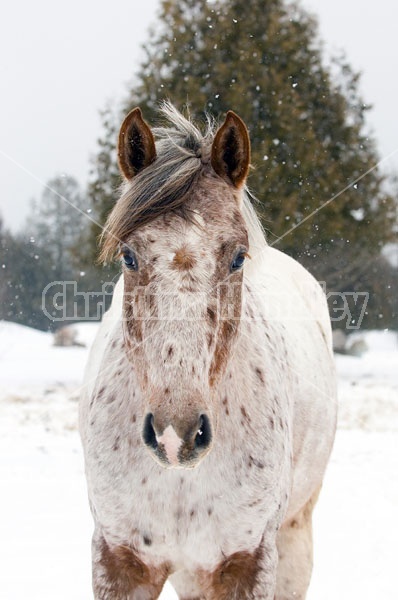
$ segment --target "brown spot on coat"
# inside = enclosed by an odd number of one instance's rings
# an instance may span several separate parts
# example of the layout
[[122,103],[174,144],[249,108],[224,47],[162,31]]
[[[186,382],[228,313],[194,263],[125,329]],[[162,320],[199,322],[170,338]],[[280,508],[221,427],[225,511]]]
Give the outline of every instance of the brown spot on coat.
[[[260,569],[260,565],[263,555],[263,549],[261,545],[254,553],[244,552],[236,552],[224,560],[202,583],[202,588],[205,592],[205,597],[214,600],[230,600],[234,598],[241,600],[249,600],[252,596],[257,580]],[[206,594],[207,590],[209,590],[210,594]]]
[[248,463],[249,467],[252,467],[252,465],[255,465],[257,468],[262,469],[265,467],[264,463],[253,457],[254,456],[249,455],[249,461]]
[[229,353],[230,345],[231,341],[237,330],[236,323],[231,320],[224,320],[219,329],[217,342],[209,374],[209,382],[212,387],[221,375],[226,364]]
[[128,331],[133,338],[136,342],[140,342],[143,340],[142,325],[142,321],[138,319],[134,318],[134,312],[130,302],[125,302],[125,317],[126,327]]
[[265,382],[264,375],[263,371],[259,368],[256,368],[255,371],[257,376],[260,380],[263,385]]
[[242,415],[245,419],[246,421],[250,422],[251,420],[244,406],[241,406],[240,408]]
[[169,566],[165,564],[155,567],[146,565],[139,557],[134,550],[126,546],[119,546],[111,548],[102,537],[99,547],[99,552],[100,556],[98,561],[102,568],[97,576],[94,568],[93,582],[94,596],[100,598],[124,598],[133,597],[135,591],[143,592],[146,597],[157,598],[160,594],[170,570]]
[[207,313],[208,319],[212,325],[215,325],[216,321],[216,313],[212,308],[208,307],[207,309]]
[[196,260],[192,253],[184,246],[176,251],[172,263],[173,267],[179,270],[188,270],[194,267],[196,263]]
[[224,404],[225,410],[225,414],[228,415],[229,415],[228,401],[227,397],[225,397],[222,402],[223,406]]

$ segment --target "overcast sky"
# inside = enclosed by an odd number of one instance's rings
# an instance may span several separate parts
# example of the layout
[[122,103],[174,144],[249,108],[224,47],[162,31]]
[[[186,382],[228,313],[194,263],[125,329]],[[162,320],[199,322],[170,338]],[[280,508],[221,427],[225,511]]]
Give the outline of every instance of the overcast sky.
[[[99,111],[108,101],[119,100],[125,96],[127,86],[142,56],[141,44],[148,39],[148,27],[155,22],[160,0],[131,1],[71,0],[65,4],[50,0],[16,0],[4,5],[0,28],[0,80],[1,84],[0,107],[0,211],[6,224],[15,230],[21,225],[28,211],[30,198],[40,196],[43,183],[58,173],[65,172],[75,176],[84,185],[87,179],[90,155],[94,154],[100,129]],[[396,112],[398,89],[398,38],[397,34],[398,2],[391,0],[302,0],[303,4],[319,17],[321,38],[326,42],[326,51],[345,50],[350,64],[363,73],[361,88],[366,102],[375,105],[367,119],[377,138],[380,155],[385,156],[398,149],[398,130]],[[391,171],[398,163],[398,153],[383,165]]]

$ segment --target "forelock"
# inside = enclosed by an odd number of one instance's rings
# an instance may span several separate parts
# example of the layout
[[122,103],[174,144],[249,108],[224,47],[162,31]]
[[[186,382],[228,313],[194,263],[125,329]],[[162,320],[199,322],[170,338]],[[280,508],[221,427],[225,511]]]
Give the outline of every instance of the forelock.
[[178,212],[184,218],[190,218],[186,208],[186,201],[190,191],[208,161],[215,128],[214,123],[208,117],[204,134],[190,120],[181,114],[171,103],[165,102],[160,109],[160,114],[169,126],[155,127],[152,131],[155,138],[157,157],[155,161],[136,175],[133,179],[125,182],[121,188],[121,196],[110,214],[101,237],[102,249],[100,259],[104,261],[112,259],[116,253],[120,242],[124,242],[140,227],[149,223],[164,213],[172,211]]

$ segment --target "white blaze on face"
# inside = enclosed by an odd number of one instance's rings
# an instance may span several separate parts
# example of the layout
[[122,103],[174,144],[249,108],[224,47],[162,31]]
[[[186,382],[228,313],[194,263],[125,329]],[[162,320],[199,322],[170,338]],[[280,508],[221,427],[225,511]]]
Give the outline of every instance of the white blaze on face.
[[158,443],[163,445],[167,458],[171,465],[179,466],[178,453],[184,440],[180,439],[171,424],[164,430],[162,435],[156,438]]

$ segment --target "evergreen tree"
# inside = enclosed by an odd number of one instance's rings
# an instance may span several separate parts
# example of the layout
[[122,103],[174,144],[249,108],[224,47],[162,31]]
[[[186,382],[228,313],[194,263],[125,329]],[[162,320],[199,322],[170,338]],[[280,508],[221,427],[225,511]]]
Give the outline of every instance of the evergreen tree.
[[[90,231],[90,222],[85,215],[87,202],[76,181],[72,176],[64,175],[53,178],[48,183],[39,202],[35,202],[22,232],[14,234],[7,230],[0,220],[0,319],[9,320],[44,330],[56,328],[66,323],[61,320],[66,316],[68,323],[99,315],[102,311],[98,305],[104,301],[109,305],[109,293],[102,294],[102,284],[113,280],[101,269],[95,268],[87,258],[88,235]],[[91,293],[89,300],[80,293]]]
[[140,105],[148,122],[155,122],[158,102],[168,97],[179,109],[186,105],[194,118],[202,119],[206,110],[220,120],[228,109],[233,109],[245,120],[251,136],[253,169],[248,184],[259,200],[258,210],[268,234],[268,241],[298,259],[332,290],[353,290],[366,270],[378,259],[381,247],[392,237],[396,208],[391,197],[383,191],[382,178],[375,167],[378,158],[373,139],[365,133],[365,107],[358,92],[358,77],[344,60],[339,60],[331,67],[324,67],[314,19],[296,5],[280,0],[163,0],[157,29],[146,46],[146,58],[135,78],[135,83],[116,120],[105,114],[105,131],[95,165],[95,177],[91,187],[91,195],[101,222],[113,206],[118,179],[115,146],[117,128],[124,114],[134,106]]
[[42,293],[46,286],[52,279],[52,257],[46,248],[37,248],[33,236],[28,237],[22,233],[14,235],[0,223],[0,264],[1,268],[0,287],[0,319],[12,321],[40,329],[46,330],[51,327],[51,323],[42,311]]
[[82,244],[89,222],[86,216],[88,202],[82,193],[76,179],[69,175],[64,174],[55,177],[48,181],[39,202],[33,202],[32,212],[27,221],[25,228],[26,235],[35,238],[37,246],[46,248],[52,259],[53,278],[60,280],[73,279],[82,269],[80,263],[83,251]]

